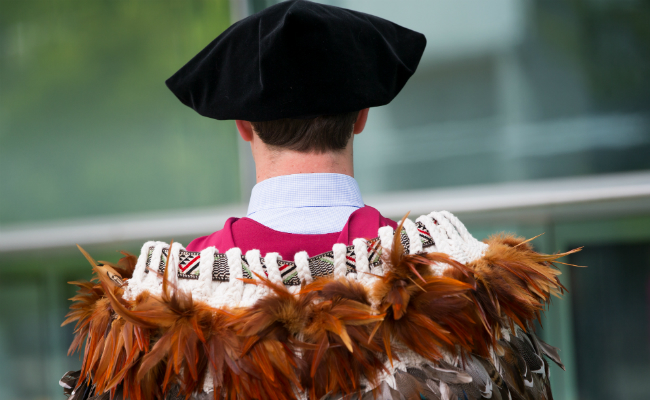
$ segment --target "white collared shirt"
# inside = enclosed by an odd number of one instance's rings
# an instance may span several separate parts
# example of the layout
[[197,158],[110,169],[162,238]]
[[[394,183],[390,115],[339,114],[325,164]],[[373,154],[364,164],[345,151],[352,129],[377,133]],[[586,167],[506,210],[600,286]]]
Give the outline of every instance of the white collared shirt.
[[248,209],[247,217],[272,229],[281,232],[303,234],[321,234],[339,232],[343,229],[350,215],[356,210],[364,206],[358,185],[355,179],[347,175],[328,173],[313,173],[288,175],[271,178],[258,183],[253,187]]

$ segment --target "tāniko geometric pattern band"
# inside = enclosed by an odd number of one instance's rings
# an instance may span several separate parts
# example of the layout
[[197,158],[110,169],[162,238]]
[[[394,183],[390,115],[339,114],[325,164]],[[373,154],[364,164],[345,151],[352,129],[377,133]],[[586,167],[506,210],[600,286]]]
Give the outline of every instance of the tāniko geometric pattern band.
[[[179,253],[179,266],[178,277],[182,279],[198,279],[199,275],[200,252],[192,252],[181,249]],[[334,271],[334,255],[332,250],[307,259],[311,275],[314,279],[318,277],[331,276]],[[212,280],[219,282],[228,282],[230,278],[230,272],[227,257],[222,253],[215,253],[212,271]],[[288,286],[301,286],[298,276],[295,261],[278,260],[278,265],[282,278],[283,283]],[[382,248],[380,239],[378,237],[366,242],[368,250],[368,261],[371,269],[381,264],[381,252]],[[423,250],[435,244],[429,232],[421,222],[415,222]],[[356,273],[356,257],[354,246],[347,246],[346,257],[347,273]],[[163,249],[158,270],[162,274],[166,265],[169,252],[169,247]],[[243,278],[253,279],[247,259],[242,255]],[[405,249],[409,249],[410,240],[404,228],[400,234],[401,242]],[[150,246],[148,253],[145,270],[148,274],[151,265],[151,260],[154,250],[154,246]],[[265,261],[261,256],[260,261],[264,271],[267,276]]]

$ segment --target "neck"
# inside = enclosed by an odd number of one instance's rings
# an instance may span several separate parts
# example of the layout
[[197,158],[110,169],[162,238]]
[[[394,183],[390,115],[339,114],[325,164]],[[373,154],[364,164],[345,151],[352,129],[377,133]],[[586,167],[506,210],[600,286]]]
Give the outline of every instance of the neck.
[[333,173],[342,174],[354,177],[352,157],[352,147],[348,145],[348,148],[337,152],[317,153],[305,153],[288,150],[268,150],[264,157],[255,157],[256,169],[256,177],[258,183],[267,179],[279,176],[295,174],[314,173]]

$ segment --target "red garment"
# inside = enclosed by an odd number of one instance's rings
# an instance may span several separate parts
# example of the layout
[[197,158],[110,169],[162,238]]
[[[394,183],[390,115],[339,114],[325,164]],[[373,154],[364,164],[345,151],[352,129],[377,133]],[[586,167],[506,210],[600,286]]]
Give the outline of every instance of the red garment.
[[229,218],[226,222],[223,229],[212,234],[195,239],[186,247],[188,251],[198,252],[213,245],[220,252],[224,252],[233,247],[239,247],[244,255],[248,250],[259,249],[262,255],[271,252],[278,252],[286,260],[291,260],[297,252],[306,251],[309,256],[314,256],[331,250],[334,243],[343,243],[347,245],[352,245],[352,241],[357,238],[365,238],[370,239],[378,237],[378,228],[385,226],[397,227],[397,223],[384,217],[374,207],[366,206],[352,213],[342,231],[328,234],[295,234],[276,231],[248,218]]

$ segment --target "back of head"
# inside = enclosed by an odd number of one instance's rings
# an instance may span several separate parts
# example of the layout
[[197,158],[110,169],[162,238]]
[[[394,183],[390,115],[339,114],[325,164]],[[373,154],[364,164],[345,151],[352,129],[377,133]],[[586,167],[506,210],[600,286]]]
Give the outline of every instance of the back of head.
[[356,112],[343,113],[332,115],[325,115],[307,119],[296,119],[288,118],[269,121],[251,122],[252,127],[259,137],[267,146],[300,152],[321,153],[344,150],[353,134],[353,128],[359,114],[357,110]]

